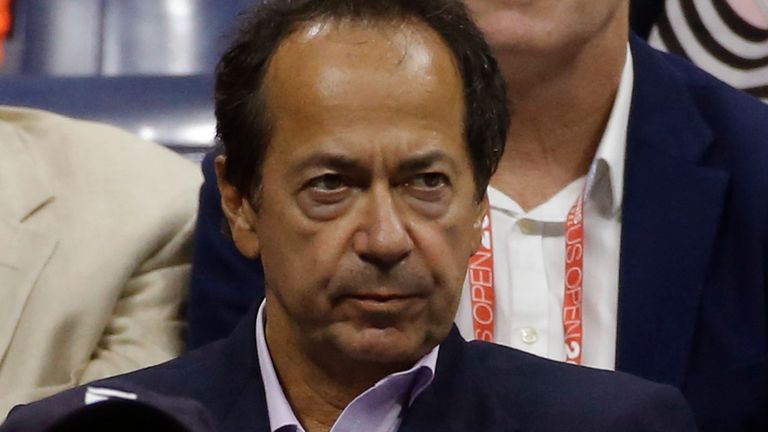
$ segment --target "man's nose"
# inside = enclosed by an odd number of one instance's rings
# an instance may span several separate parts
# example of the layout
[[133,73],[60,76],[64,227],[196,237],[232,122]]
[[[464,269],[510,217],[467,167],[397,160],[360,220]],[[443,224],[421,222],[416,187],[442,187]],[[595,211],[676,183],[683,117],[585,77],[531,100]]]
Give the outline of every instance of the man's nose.
[[377,190],[372,190],[363,217],[365,218],[358,233],[356,234],[354,247],[357,253],[363,260],[383,268],[389,268],[406,258],[412,251],[413,243],[406,224],[397,208],[394,198],[389,190],[384,188]]

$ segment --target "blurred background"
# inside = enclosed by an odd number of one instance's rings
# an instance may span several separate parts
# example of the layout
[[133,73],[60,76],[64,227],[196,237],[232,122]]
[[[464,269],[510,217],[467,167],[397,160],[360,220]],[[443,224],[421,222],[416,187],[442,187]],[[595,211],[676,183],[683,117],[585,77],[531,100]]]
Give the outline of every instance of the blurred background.
[[[235,27],[238,13],[262,0],[0,0],[0,104],[41,108],[75,117],[101,121],[119,126],[147,139],[166,145],[197,161],[213,143],[212,75],[216,62]],[[760,6],[768,4],[767,0],[632,0],[632,30],[656,46],[688,58],[733,85],[768,100],[768,5],[760,19]],[[754,4],[753,11],[737,4]],[[737,40],[729,46],[726,41]]]
[[213,144],[214,122],[212,103],[213,70],[235,26],[237,14],[260,0],[0,0],[0,42],[2,46],[2,62],[0,66],[0,104],[41,108],[75,117],[101,121],[119,126],[147,139],[159,142],[193,159],[198,159]]

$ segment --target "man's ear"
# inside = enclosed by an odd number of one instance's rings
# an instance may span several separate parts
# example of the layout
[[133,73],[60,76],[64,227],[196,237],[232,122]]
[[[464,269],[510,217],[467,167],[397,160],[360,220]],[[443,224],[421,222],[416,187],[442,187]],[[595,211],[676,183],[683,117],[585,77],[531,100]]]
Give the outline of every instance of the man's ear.
[[227,181],[224,174],[226,165],[226,156],[220,155],[215,158],[215,166],[218,186],[221,197],[221,206],[228,223],[234,243],[239,251],[248,258],[254,259],[259,256],[259,241],[256,230],[257,217],[248,199],[233,185]]
[[[485,228],[486,215],[490,210],[488,198],[486,192],[476,206],[476,212],[473,225],[473,241],[471,245],[471,255],[477,252],[482,242],[487,242],[491,239],[484,240],[482,236],[486,235],[484,228]],[[489,231],[487,235],[491,235]]]

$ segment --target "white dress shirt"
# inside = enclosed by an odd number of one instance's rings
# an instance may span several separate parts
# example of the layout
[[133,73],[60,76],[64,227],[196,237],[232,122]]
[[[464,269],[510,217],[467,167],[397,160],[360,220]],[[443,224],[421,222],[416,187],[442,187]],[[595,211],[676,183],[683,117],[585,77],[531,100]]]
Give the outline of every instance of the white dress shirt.
[[[633,69],[629,48],[617,95],[606,127],[588,175],[574,181],[544,203],[527,212],[510,197],[492,187],[488,189],[491,212],[496,303],[495,342],[562,362],[565,358],[563,314],[565,255],[565,222],[569,211],[586,185],[584,216],[583,346],[582,365],[605,369],[615,369],[619,260],[621,225],[621,208],[627,129],[633,84]],[[463,337],[470,338],[474,335],[468,282],[466,280],[456,320]]]

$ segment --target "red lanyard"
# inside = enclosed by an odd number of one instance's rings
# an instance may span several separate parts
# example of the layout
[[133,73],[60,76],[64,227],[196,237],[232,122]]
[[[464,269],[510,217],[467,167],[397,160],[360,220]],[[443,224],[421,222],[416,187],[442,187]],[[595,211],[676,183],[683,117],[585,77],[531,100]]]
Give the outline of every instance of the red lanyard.
[[[583,284],[584,226],[583,210],[584,194],[583,191],[569,212],[566,220],[565,241],[565,272],[564,281],[563,322],[566,363],[581,364],[582,356],[582,307]],[[482,220],[482,240],[479,249],[470,259],[468,270],[474,334],[475,339],[493,342],[495,338],[495,286],[493,266],[494,260],[490,206]]]
[[490,214],[490,204],[487,209],[482,221],[482,234],[480,248],[470,259],[468,270],[470,284],[470,288],[474,334],[475,339],[494,342],[495,304],[494,276],[493,261],[492,230]]

